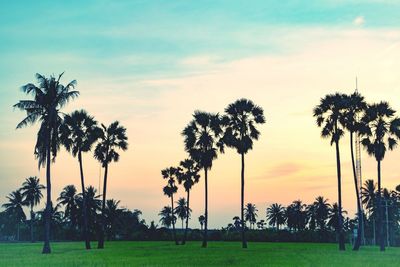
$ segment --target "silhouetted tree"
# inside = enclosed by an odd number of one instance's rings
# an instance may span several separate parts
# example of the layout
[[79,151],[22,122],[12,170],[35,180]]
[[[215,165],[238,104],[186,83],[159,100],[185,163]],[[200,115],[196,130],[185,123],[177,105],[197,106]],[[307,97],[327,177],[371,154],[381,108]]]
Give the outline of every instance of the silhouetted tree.
[[76,229],[76,228],[78,221],[78,214],[77,195],[77,191],[74,185],[68,185],[66,186],[65,186],[57,200],[59,204],[65,206],[65,212],[64,217],[69,224],[71,233],[72,235]]
[[361,190],[362,200],[363,206],[364,204],[368,212],[368,220],[373,223],[372,224],[373,243],[375,244],[376,242],[376,231],[375,227],[376,219],[376,212],[377,208],[376,204],[377,195],[376,186],[375,182],[371,179],[365,181],[363,186]]
[[[187,210],[191,211],[190,206],[190,190],[192,189],[193,185],[199,182],[200,177],[199,172],[200,168],[198,166],[193,160],[189,159],[185,159],[185,160],[180,162],[180,165],[178,175],[178,181],[181,185],[182,182],[184,187],[187,194]],[[186,225],[182,243],[183,246],[186,242],[187,235],[188,225],[190,215],[190,211],[186,215]]]
[[383,236],[383,215],[381,199],[381,162],[384,158],[387,150],[392,150],[397,146],[397,141],[400,137],[400,118],[395,117],[395,110],[392,109],[387,102],[379,102],[381,103],[369,105],[362,120],[364,127],[362,127],[361,132],[363,135],[362,143],[369,155],[374,156],[377,162],[378,190],[377,204],[378,208],[378,234],[380,245],[380,250],[385,251],[385,242]]
[[23,206],[27,204],[24,200],[20,190],[17,190],[12,192],[7,196],[8,202],[2,205],[5,209],[6,214],[7,214],[12,221],[16,224],[17,228],[17,241],[21,240],[20,239],[20,224],[24,222],[26,218],[25,214],[23,210]]
[[104,179],[102,199],[101,226],[99,235],[98,248],[103,250],[104,246],[105,217],[106,199],[107,185],[108,169],[108,165],[112,162],[117,162],[119,159],[119,155],[118,150],[127,150],[128,146],[127,140],[128,140],[126,133],[126,128],[120,125],[118,121],[115,121],[107,127],[102,124],[102,130],[99,138],[99,142],[96,146],[94,153],[94,157],[101,163],[104,170]]
[[[244,170],[245,166],[244,155],[253,148],[253,140],[258,140],[260,134],[255,125],[265,123],[265,119],[262,108],[254,104],[251,100],[245,99],[240,99],[229,105],[225,110],[226,115],[223,118],[223,123],[226,127],[224,137],[224,142],[227,146],[235,148],[237,152],[241,155],[241,220],[244,221]],[[242,230],[242,247],[247,249],[247,243],[245,237],[245,228],[243,225]]]
[[343,222],[344,218],[343,214],[347,214],[347,211],[343,210],[340,213],[339,208],[337,203],[333,203],[331,207],[330,208],[328,218],[327,225],[333,229],[338,233],[339,232],[338,229],[340,226],[339,221],[339,219],[340,217]]
[[207,247],[208,213],[208,170],[211,170],[213,160],[217,159],[217,151],[223,152],[222,131],[220,118],[218,114],[206,113],[208,112],[195,111],[193,116],[194,118],[185,128],[182,133],[184,137],[185,149],[193,160],[197,163],[199,167],[204,169],[205,191],[204,233],[202,247]]
[[267,215],[267,218],[269,222],[269,225],[273,226],[275,225],[276,226],[276,230],[279,231],[279,226],[285,224],[286,219],[285,218],[285,208],[280,205],[281,204],[275,203],[268,207],[266,211]]
[[254,228],[254,224],[255,224],[257,220],[256,219],[258,210],[255,205],[256,204],[248,203],[247,203],[244,210],[245,212],[245,220],[249,222],[250,224],[250,229]]
[[205,216],[204,215],[200,215],[198,219],[201,227],[201,230],[203,230],[203,226],[205,221]]
[[85,245],[86,249],[90,249],[90,240],[87,231],[88,226],[87,217],[85,193],[85,188],[82,153],[90,151],[93,145],[97,140],[101,134],[101,129],[97,127],[97,123],[92,116],[89,116],[85,110],[79,110],[81,111],[76,111],[64,117],[64,121],[60,127],[60,135],[61,141],[67,150],[67,151],[71,152],[74,157],[78,157],[80,172],[83,206],[82,205],[83,217],[83,234],[85,241]]
[[176,220],[176,218],[174,214],[173,216],[172,208],[169,206],[164,206],[162,210],[160,211],[159,216],[161,216],[160,221],[162,225],[168,228],[170,228],[172,224],[174,224]]
[[[321,136],[324,138],[330,138],[330,143],[331,145],[335,144],[336,150],[337,179],[338,181],[338,204],[339,214],[342,209],[341,184],[341,168],[340,157],[339,142],[340,138],[344,135],[344,131],[341,127],[340,122],[342,119],[346,106],[345,95],[337,93],[327,95],[320,100],[320,104],[314,108],[313,115],[316,119],[317,125],[322,128]],[[338,220],[339,225],[338,229],[339,233],[339,250],[345,250],[345,244],[343,228],[343,224],[342,217],[339,217]]]
[[[97,212],[102,210],[101,209],[102,202],[100,199],[101,196],[97,194],[97,190],[92,186],[87,186],[89,187],[86,187],[85,195],[86,199],[86,207],[88,222],[88,234],[92,234],[93,235],[96,231],[97,227],[99,227],[98,222],[99,218]],[[81,192],[78,196],[77,201],[78,207],[81,211],[79,213],[83,215],[83,198]],[[81,226],[83,220],[82,216],[80,217],[81,221]]]
[[115,239],[116,237],[117,229],[122,227],[122,217],[124,210],[125,209],[119,208],[119,203],[121,202],[113,199],[108,199],[106,202],[105,216],[106,232],[109,240]]
[[[175,219],[174,199],[173,197],[177,190],[176,181],[178,173],[178,169],[173,167],[168,167],[170,168],[163,169],[161,172],[163,179],[167,179],[167,184],[163,189],[164,194],[170,198],[171,202],[172,215]],[[172,220],[173,232],[174,240],[176,245],[178,245],[179,244],[176,236],[175,224],[175,220],[176,219]]]
[[346,106],[344,114],[341,119],[342,119],[341,124],[348,130],[350,134],[350,146],[352,165],[353,175],[355,188],[358,218],[357,237],[354,243],[353,250],[358,251],[361,244],[362,226],[362,207],[358,183],[357,178],[355,162],[354,155],[354,142],[353,138],[354,134],[358,135],[361,128],[360,120],[359,117],[363,114],[367,107],[364,97],[357,92],[355,92],[349,96],[345,96]]
[[321,196],[318,196],[315,200],[313,204],[312,204],[315,208],[315,214],[316,224],[320,230],[324,230],[326,225],[326,221],[328,218],[329,212],[331,207],[329,203],[328,204],[328,200]]
[[188,217],[189,216],[190,218],[190,211],[192,210],[188,210],[187,205],[186,199],[184,198],[179,198],[177,202],[176,200],[177,207],[176,205],[174,213],[178,215],[176,216],[181,219],[182,225],[182,230],[184,226],[184,219]]
[[50,224],[52,204],[51,197],[51,181],[50,162],[51,158],[55,160],[60,145],[59,136],[59,127],[62,121],[60,116],[62,108],[72,99],[78,96],[80,92],[72,90],[76,84],[75,79],[65,86],[59,82],[63,74],[61,74],[56,78],[52,76],[49,78],[39,74],[35,74],[38,81],[38,87],[31,83],[22,86],[22,91],[27,94],[32,96],[34,100],[20,100],[14,107],[27,112],[27,117],[18,124],[16,128],[21,128],[39,121],[40,127],[37,137],[34,154],[38,161],[39,168],[46,165],[46,191],[47,189],[46,213],[44,245],[42,253],[51,253],[50,242]]
[[35,214],[33,210],[34,206],[39,205],[40,201],[43,196],[41,190],[45,188],[40,182],[38,178],[36,177],[29,177],[23,182],[21,190],[22,196],[24,197],[24,201],[30,208],[30,227],[31,241],[33,244],[34,240],[34,224]]
[[306,205],[301,202],[303,201],[298,200],[291,202],[293,203],[288,206],[287,206],[285,214],[286,219],[288,228],[290,229],[294,229],[295,231],[304,230],[307,223],[307,214]]

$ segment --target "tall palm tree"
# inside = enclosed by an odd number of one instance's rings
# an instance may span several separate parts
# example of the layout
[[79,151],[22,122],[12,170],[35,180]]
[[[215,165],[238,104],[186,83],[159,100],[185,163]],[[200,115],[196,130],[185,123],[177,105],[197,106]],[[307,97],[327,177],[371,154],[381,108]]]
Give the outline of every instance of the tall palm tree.
[[253,227],[256,222],[256,219],[258,210],[255,205],[256,204],[248,203],[247,203],[244,209],[244,213],[245,221],[249,221],[250,225],[250,229],[252,229],[252,225]]
[[39,85],[37,86],[31,83],[22,86],[22,91],[27,94],[32,96],[34,100],[20,100],[14,107],[27,112],[27,116],[17,125],[17,129],[27,126],[36,122],[40,122],[40,128],[37,137],[34,154],[38,161],[39,168],[46,165],[46,188],[47,192],[46,203],[45,226],[44,246],[42,252],[43,254],[51,253],[50,242],[50,230],[52,205],[51,194],[51,158],[54,162],[60,145],[59,134],[59,127],[62,121],[61,114],[61,109],[72,99],[78,96],[80,92],[72,90],[76,87],[76,81],[74,80],[64,86],[60,82],[63,73],[56,78],[52,76],[49,78],[39,74],[35,74]]
[[276,231],[279,231],[279,226],[284,224],[285,222],[285,208],[281,205],[277,203],[275,203],[268,207],[266,211],[268,220],[270,225],[275,225],[276,227]]
[[[341,127],[340,122],[342,119],[346,106],[345,95],[337,93],[327,95],[320,100],[320,104],[315,107],[313,111],[313,116],[316,117],[316,120],[318,127],[322,127],[321,137],[326,138],[330,138],[330,143],[331,145],[335,144],[336,152],[337,177],[338,189],[338,204],[339,214],[341,214],[342,207],[341,186],[341,170],[340,155],[339,144],[340,138],[344,135],[344,131]],[[338,217],[339,245],[339,250],[345,250],[345,244],[343,228],[343,221],[341,216]]]
[[115,121],[107,127],[102,124],[102,130],[99,138],[100,140],[95,149],[94,153],[94,157],[101,163],[104,170],[104,179],[102,199],[102,204],[101,227],[99,235],[98,248],[103,250],[104,246],[105,216],[107,186],[108,166],[111,162],[117,162],[119,159],[119,154],[116,150],[121,150],[126,151],[128,147],[126,131],[126,128],[120,125],[118,121]]
[[[175,219],[174,199],[174,195],[177,191],[178,189],[176,185],[176,182],[178,173],[178,169],[173,167],[168,167],[170,168],[163,169],[161,172],[163,179],[167,179],[167,184],[163,189],[164,194],[171,199],[171,203],[172,215]],[[174,240],[176,245],[178,245],[179,244],[176,236],[175,224],[175,220],[176,219],[172,220],[173,232]]]
[[[200,177],[199,172],[200,168],[198,166],[193,160],[189,159],[185,159],[185,160],[180,162],[180,165],[178,175],[178,181],[181,185],[183,183],[184,188],[187,193],[187,210],[191,211],[190,206],[190,190],[192,189],[193,185],[199,182]],[[190,211],[186,215],[186,225],[184,235],[182,242],[183,246],[186,242],[187,235],[188,225],[190,215]]]
[[59,203],[59,205],[63,205],[65,208],[65,215],[64,213],[65,218],[68,222],[70,225],[70,229],[71,233],[76,230],[76,226],[78,221],[78,214],[77,195],[77,191],[74,185],[68,185],[64,187],[57,200]]
[[366,111],[367,105],[363,97],[357,91],[349,96],[345,96],[346,108],[341,122],[344,127],[349,131],[350,135],[350,146],[352,165],[353,175],[355,188],[358,220],[357,237],[354,243],[353,250],[358,251],[361,244],[362,226],[362,221],[363,217],[362,212],[362,207],[360,195],[358,182],[357,178],[355,162],[354,153],[354,139],[353,141],[354,133],[358,135],[361,127],[359,117]]
[[218,148],[222,154],[224,150],[222,139],[222,135],[223,131],[221,125],[221,120],[218,114],[214,114],[200,111],[196,111],[193,115],[193,119],[184,129],[182,133],[184,137],[185,150],[189,153],[190,157],[197,163],[200,168],[204,169],[205,193],[204,231],[202,247],[207,247],[208,219],[208,172],[212,167],[212,163],[217,157]]
[[200,222],[201,230],[203,230],[203,226],[205,221],[205,216],[204,215],[200,215],[198,218],[199,224]]
[[90,249],[90,240],[87,231],[88,226],[87,217],[85,193],[85,185],[84,178],[82,153],[90,151],[93,145],[97,140],[101,133],[101,129],[97,127],[97,123],[92,116],[89,116],[85,110],[79,110],[81,111],[76,111],[64,117],[64,121],[60,127],[60,138],[67,151],[71,152],[74,157],[78,157],[78,161],[80,170],[81,186],[83,201],[83,235],[85,239],[85,245],[86,249]]
[[162,225],[168,228],[174,223],[175,223],[176,219],[175,215],[173,215],[173,211],[171,207],[169,206],[164,206],[162,210],[160,211],[159,216],[161,216],[160,221]]
[[190,218],[190,212],[187,208],[187,202],[185,198],[179,198],[177,202],[176,200],[176,204],[177,206],[175,208],[174,213],[178,215],[177,216],[180,220],[181,218],[182,226],[182,230],[184,226],[184,219],[188,217],[189,216]]
[[21,192],[25,202],[30,208],[30,223],[31,241],[33,244],[34,240],[34,219],[35,215],[33,211],[34,206],[39,205],[40,201],[43,196],[41,190],[45,188],[42,184],[40,184],[39,178],[35,177],[30,177],[26,179],[22,185]]
[[383,237],[383,209],[381,201],[381,162],[384,158],[387,150],[392,150],[396,147],[397,143],[400,138],[400,118],[395,117],[395,110],[392,109],[387,102],[380,102],[380,103],[369,105],[368,109],[366,110],[365,115],[362,119],[363,125],[361,132],[363,134],[362,143],[366,149],[368,154],[376,158],[377,164],[378,188],[377,207],[378,205],[378,234],[380,245],[380,250],[385,251],[385,241]]
[[7,196],[8,202],[2,205],[5,209],[6,214],[11,218],[11,220],[15,222],[17,227],[17,241],[19,241],[20,237],[20,224],[25,221],[26,217],[22,207],[26,205],[26,204],[20,190],[17,190],[12,192]]
[[[229,105],[225,110],[226,115],[223,118],[223,122],[226,127],[224,137],[224,143],[228,146],[236,149],[237,153],[241,155],[241,219],[244,223],[244,190],[245,180],[244,176],[245,168],[245,154],[252,149],[254,140],[258,140],[260,134],[255,125],[265,123],[265,119],[262,108],[254,104],[251,100],[245,99],[240,99]],[[243,225],[242,230],[242,247],[247,249],[247,243],[245,237],[245,228]]]

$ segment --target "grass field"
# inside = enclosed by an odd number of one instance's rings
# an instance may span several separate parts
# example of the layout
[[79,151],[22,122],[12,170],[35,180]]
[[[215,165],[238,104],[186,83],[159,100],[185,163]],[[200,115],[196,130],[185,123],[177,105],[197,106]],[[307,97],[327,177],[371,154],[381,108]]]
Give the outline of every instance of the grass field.
[[245,250],[241,249],[239,242],[210,242],[207,249],[200,248],[200,242],[189,243],[185,246],[177,246],[170,242],[107,242],[104,250],[93,249],[89,251],[84,250],[84,243],[70,242],[72,243],[52,243],[53,254],[49,255],[40,255],[42,243],[0,244],[0,266],[54,266],[58,267],[65,266],[341,266],[382,266],[400,266],[400,248],[389,248],[383,253],[379,252],[377,247],[363,247],[361,251],[355,253],[349,249],[344,252],[338,252],[336,244],[283,243],[249,243],[249,248]]

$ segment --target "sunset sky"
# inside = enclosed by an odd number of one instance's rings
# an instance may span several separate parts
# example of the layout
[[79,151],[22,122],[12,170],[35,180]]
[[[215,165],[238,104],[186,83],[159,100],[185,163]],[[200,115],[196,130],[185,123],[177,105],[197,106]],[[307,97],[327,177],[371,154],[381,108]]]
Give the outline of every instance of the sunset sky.
[[[25,114],[11,107],[19,100],[28,98],[19,90],[22,85],[35,81],[35,73],[50,75],[65,72],[63,83],[76,79],[81,96],[65,108],[65,112],[83,108],[105,125],[117,119],[128,129],[129,149],[121,154],[120,162],[110,165],[107,197],[121,200],[121,205],[130,209],[141,209],[147,222],[159,220],[157,213],[170,201],[162,194],[163,180],[159,170],[177,164],[187,156],[183,148],[183,139],[180,134],[196,109],[221,113],[228,104],[242,97],[251,99],[264,109],[267,122],[260,128],[261,137],[246,157],[246,201],[257,204],[259,219],[265,219],[266,206],[276,202],[286,205],[298,198],[309,204],[316,196],[323,195],[331,202],[337,201],[335,150],[322,138],[312,115],[312,109],[325,94],[337,91],[348,93],[354,92],[356,75],[360,92],[370,102],[386,100],[400,112],[400,1],[366,1],[255,1],[183,1],[44,1],[13,1],[0,3],[0,203],[4,203],[6,194],[19,187],[26,177],[37,175],[45,183],[45,171],[38,169],[33,153],[38,125],[19,130],[14,129]],[[240,212],[240,158],[235,150],[230,149],[218,156],[209,175],[209,223],[211,228],[225,226]],[[53,198],[54,202],[64,185],[73,184],[80,188],[78,161],[62,149],[52,168]],[[344,208],[352,217],[355,210],[355,196],[347,135],[341,142]],[[400,148],[387,154],[382,166],[383,186],[391,188],[400,183]],[[193,213],[190,227],[199,227],[197,219],[203,212],[204,179],[194,187],[191,202]],[[101,165],[88,153],[83,156],[87,183],[98,188]],[[376,162],[363,152],[363,179],[376,179]],[[184,190],[180,187],[178,196],[184,196]]]

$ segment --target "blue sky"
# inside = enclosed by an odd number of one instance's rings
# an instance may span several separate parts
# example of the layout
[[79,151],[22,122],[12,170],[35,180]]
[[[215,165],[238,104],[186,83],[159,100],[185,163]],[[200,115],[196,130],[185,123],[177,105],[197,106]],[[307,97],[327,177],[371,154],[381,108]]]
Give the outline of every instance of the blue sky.
[[[128,208],[141,208],[147,218],[156,219],[159,208],[167,201],[161,194],[162,180],[158,172],[164,168],[185,158],[179,133],[197,108],[220,112],[229,103],[239,97],[249,97],[266,109],[267,123],[262,129],[262,137],[250,156],[248,172],[249,201],[255,202],[263,211],[266,204],[276,201],[285,204],[297,197],[309,202],[319,193],[334,201],[336,197],[335,173],[333,155],[329,144],[319,138],[319,134],[310,112],[321,96],[334,90],[353,91],[355,78],[358,74],[361,91],[371,100],[390,100],[396,109],[400,109],[400,15],[400,1],[381,0],[361,1],[0,1],[0,170],[0,204],[6,194],[17,187],[29,175],[45,176],[38,170],[32,154],[36,127],[16,131],[15,126],[24,114],[12,110],[12,105],[25,96],[18,90],[21,85],[34,81],[34,74],[38,72],[47,75],[65,72],[65,82],[76,78],[81,96],[66,108],[66,112],[79,108],[85,108],[101,122],[107,123],[117,119],[127,126],[131,147],[110,172],[110,197],[120,199]],[[229,179],[239,174],[236,156],[233,152],[220,156],[212,172],[210,200],[213,227],[224,225],[238,212],[239,178]],[[54,166],[54,195],[67,183],[79,184],[76,162],[63,151]],[[393,163],[400,160],[399,151],[388,157],[384,175],[389,187],[399,182]],[[352,180],[346,178],[344,186],[344,202],[348,210],[354,209]],[[97,184],[98,164],[87,155],[88,184]],[[202,209],[202,184],[193,193],[195,217]],[[364,154],[366,175],[374,177],[375,164]],[[218,192],[224,192],[225,201],[218,201]],[[62,167],[66,166],[75,172],[73,177]],[[344,165],[349,164],[348,158],[344,157]]]

